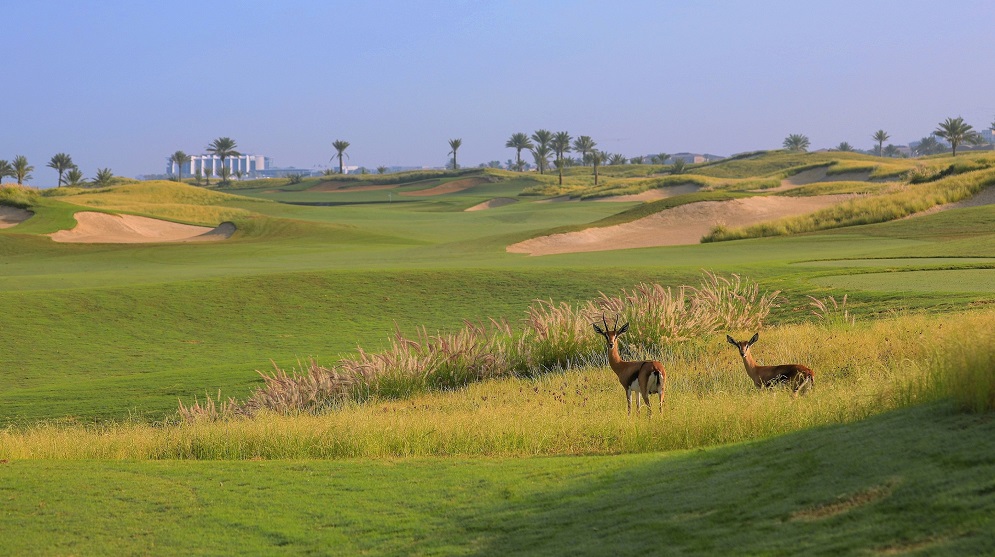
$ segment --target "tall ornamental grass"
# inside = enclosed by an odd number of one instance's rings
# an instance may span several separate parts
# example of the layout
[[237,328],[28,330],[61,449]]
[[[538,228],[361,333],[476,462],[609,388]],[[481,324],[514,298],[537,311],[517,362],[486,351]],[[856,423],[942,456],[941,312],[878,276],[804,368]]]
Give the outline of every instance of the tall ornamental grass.
[[[815,371],[816,389],[795,399],[787,389],[755,389],[735,349],[728,345],[722,332],[713,333],[694,343],[674,343],[647,355],[661,360],[668,372],[668,390],[662,413],[627,415],[622,387],[601,356],[589,366],[528,377],[508,377],[474,383],[458,391],[421,393],[404,399],[345,400],[334,412],[293,415],[261,408],[253,419],[179,421],[171,424],[40,424],[28,427],[0,429],[0,459],[52,458],[69,459],[247,459],[448,457],[613,454],[686,449],[767,438],[806,428],[857,421],[875,414],[948,396],[935,377],[944,377],[956,369],[988,370],[987,379],[965,389],[974,394],[982,384],[992,393],[990,335],[984,335],[987,346],[969,342],[974,331],[994,329],[995,311],[943,315],[902,315],[842,328],[820,321],[764,329],[752,351],[761,364],[803,363]],[[952,349],[961,339],[965,348],[979,347],[982,365],[960,365],[975,359]],[[748,331],[731,331],[737,337]]]
[[516,376],[534,376],[588,364],[606,349],[598,336],[594,334],[590,324],[609,319],[631,323],[626,340],[639,350],[659,351],[663,346],[699,338],[719,330],[759,328],[776,303],[779,292],[762,292],[758,284],[737,275],[726,277],[706,272],[699,286],[666,287],[658,284],[642,284],[613,296],[602,293],[600,297],[577,306],[540,300],[530,306],[520,331],[501,319],[478,324],[467,322],[459,331],[432,335],[423,327],[412,337],[396,331],[385,349],[374,354],[359,347],[356,354],[344,358],[336,365],[325,368],[312,360],[289,372],[274,366],[273,372],[259,372],[265,383],[243,402],[209,398],[179,405],[179,414],[188,421],[257,414],[261,409],[286,414],[315,414],[349,401],[404,398],[427,392],[454,390],[482,380]]

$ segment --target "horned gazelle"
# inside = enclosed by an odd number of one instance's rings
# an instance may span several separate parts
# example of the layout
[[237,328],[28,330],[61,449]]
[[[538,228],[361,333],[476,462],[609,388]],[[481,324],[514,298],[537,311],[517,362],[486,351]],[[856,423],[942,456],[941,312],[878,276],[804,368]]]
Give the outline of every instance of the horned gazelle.
[[727,341],[731,344],[736,346],[742,359],[747,372],[757,388],[769,387],[781,383],[786,383],[790,385],[795,397],[806,388],[814,388],[814,372],[806,366],[798,364],[787,364],[768,366],[757,365],[750,351],[751,346],[758,341],[759,335],[757,332],[749,341],[738,342],[727,334]]
[[653,414],[649,398],[649,393],[658,393],[662,414],[666,379],[666,372],[663,365],[658,361],[626,361],[621,358],[618,347],[618,337],[628,330],[628,322],[618,329],[618,316],[616,316],[614,329],[610,330],[603,314],[604,330],[596,323],[592,324],[596,332],[603,336],[607,344],[609,364],[611,368],[616,374],[625,391],[627,402],[627,411],[631,415],[631,393],[637,393],[637,414],[640,409],[640,397],[646,403],[649,415]]

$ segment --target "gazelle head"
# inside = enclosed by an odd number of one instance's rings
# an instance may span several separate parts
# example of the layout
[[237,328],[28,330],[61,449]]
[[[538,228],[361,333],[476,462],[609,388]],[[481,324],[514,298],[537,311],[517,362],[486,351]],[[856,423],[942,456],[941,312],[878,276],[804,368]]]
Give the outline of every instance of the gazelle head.
[[759,338],[759,334],[755,333],[752,338],[748,341],[738,342],[731,337],[732,336],[727,335],[727,341],[732,345],[736,346],[741,356],[745,357],[750,348]]
[[610,329],[603,313],[603,318],[604,330],[596,323],[592,324],[594,330],[605,338],[609,350],[616,347],[617,338],[628,330],[629,324],[625,323],[620,329],[618,326],[619,316],[616,315],[615,320],[614,327]]

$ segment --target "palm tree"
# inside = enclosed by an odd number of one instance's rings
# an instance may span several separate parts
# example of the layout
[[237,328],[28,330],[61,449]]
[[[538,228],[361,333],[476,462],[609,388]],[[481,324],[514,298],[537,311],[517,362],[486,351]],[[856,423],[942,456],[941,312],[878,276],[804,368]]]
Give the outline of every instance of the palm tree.
[[644,164],[645,157],[643,156],[636,156],[629,159],[630,164],[632,164],[636,165],[636,164],[640,165]]
[[451,149],[450,153],[453,157],[453,169],[456,170],[458,169],[457,158],[457,150],[462,146],[462,141],[459,137],[455,139],[450,139],[448,143]]
[[345,154],[346,149],[348,149],[350,145],[349,141],[339,140],[335,140],[332,145],[337,153],[332,159],[333,161],[337,156],[339,163],[339,174],[344,174],[343,155],[349,156]]
[[682,174],[686,172],[686,163],[685,159],[681,158],[677,158],[671,166],[671,174]]
[[188,164],[192,158],[184,152],[179,150],[173,154],[169,157],[169,161],[176,164],[178,168],[178,181],[182,181],[182,171],[183,165]]
[[890,135],[882,129],[879,129],[872,137],[873,140],[878,142],[878,146],[875,154],[879,156],[883,153],[883,143],[889,139]]
[[598,169],[601,164],[605,161],[606,155],[604,152],[593,149],[589,154],[590,160],[592,164],[594,173],[594,186],[598,185]]
[[962,116],[954,119],[948,118],[940,124],[934,135],[945,139],[951,144],[952,150],[952,155],[956,157],[956,150],[958,145],[962,143],[976,144],[981,141],[980,135],[974,130],[972,126],[964,122]]
[[846,152],[850,152],[854,151],[853,147],[847,142],[843,140],[836,148],[837,151]]
[[57,187],[61,187],[63,180],[63,174],[68,170],[75,166],[72,161],[71,156],[65,153],[58,153],[52,157],[47,166],[54,169],[58,172],[58,183]]
[[522,150],[528,149],[532,149],[534,145],[529,138],[527,134],[520,132],[512,135],[506,143],[505,147],[516,149],[516,167],[521,171],[522,167],[521,154]]
[[551,142],[553,138],[553,133],[545,129],[541,129],[532,134],[531,139],[538,145],[549,147]]
[[5,160],[0,160],[0,182],[1,184],[4,177],[15,177],[14,169],[10,162]]
[[66,173],[66,177],[65,182],[67,186],[79,186],[83,182],[84,178],[82,171],[77,167],[75,166]]
[[210,186],[210,177],[212,176],[213,172],[212,168],[204,166],[203,173],[205,180],[205,184],[206,186]]
[[[228,137],[220,137],[215,140],[208,146],[207,151],[220,158],[222,169],[225,165],[226,159],[233,156],[241,156],[241,153],[236,150],[237,145],[235,141]],[[228,182],[226,178],[218,185],[223,185]],[[226,175],[223,171],[221,175]]]
[[882,151],[882,155],[886,157],[893,158],[899,156],[900,152],[897,146],[890,144],[886,145]]
[[23,185],[23,181],[33,179],[33,177],[30,173],[34,171],[34,167],[28,164],[26,157],[22,155],[17,155],[13,162],[13,168],[14,174],[12,175],[16,178],[19,185]]
[[109,185],[111,180],[113,177],[113,173],[110,168],[104,168],[102,169],[98,169],[95,176],[93,180],[93,185],[100,187]]
[[548,165],[548,160],[551,150],[548,145],[540,144],[536,144],[531,150],[535,162],[541,174],[543,174]]
[[944,148],[942,144],[936,140],[935,136],[931,135],[921,139],[915,149],[916,155],[921,156],[930,155],[943,152]]
[[386,166],[381,165],[376,168],[376,172],[381,175],[386,173],[388,169]]
[[564,153],[569,152],[571,148],[571,137],[568,132],[562,131],[555,134],[551,141],[551,145],[556,155],[557,167],[559,174],[559,184],[562,185],[562,171],[565,164],[564,157]]
[[667,160],[670,158],[670,155],[666,153],[660,153],[651,157],[651,163],[661,165],[665,165]]
[[617,153],[609,155],[608,160],[608,165],[622,165],[626,164],[627,160],[625,156],[620,153]]
[[783,147],[791,151],[807,151],[810,144],[809,138],[802,134],[791,134],[783,141]]
[[597,143],[589,136],[580,136],[574,140],[573,146],[573,150],[581,154],[581,160],[583,164],[586,164],[589,153],[595,149]]

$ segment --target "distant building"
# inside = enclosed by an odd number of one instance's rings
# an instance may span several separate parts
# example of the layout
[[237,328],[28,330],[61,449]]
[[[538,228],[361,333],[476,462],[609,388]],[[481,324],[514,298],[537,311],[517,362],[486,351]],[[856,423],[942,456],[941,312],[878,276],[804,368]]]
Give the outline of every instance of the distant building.
[[[235,157],[226,157],[224,164],[233,174],[239,170],[248,178],[261,177],[263,172],[272,167],[272,160],[268,157],[257,155],[250,155],[246,154]],[[213,176],[218,176],[221,165],[221,158],[215,155],[196,155],[190,157],[190,161],[182,166],[182,172],[183,176],[194,176],[199,172],[203,175],[208,168]],[[173,176],[180,174],[180,166],[167,157],[166,173]]]
[[995,143],[993,140],[993,132],[994,130],[990,128],[980,130],[980,134],[985,143],[991,144]]

